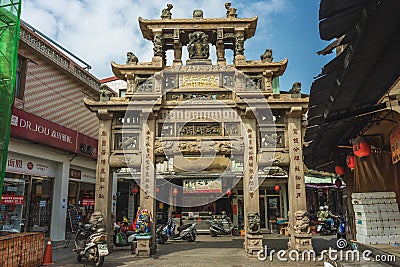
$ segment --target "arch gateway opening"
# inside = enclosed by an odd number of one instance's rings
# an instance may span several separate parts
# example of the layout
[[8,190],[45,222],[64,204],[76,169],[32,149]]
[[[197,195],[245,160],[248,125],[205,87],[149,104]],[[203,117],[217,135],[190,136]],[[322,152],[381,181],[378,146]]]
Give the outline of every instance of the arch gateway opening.
[[[101,101],[83,100],[91,111],[96,112],[99,119],[99,139],[95,209],[102,212],[111,226],[112,172],[123,169],[128,172],[138,187],[140,208],[148,210],[153,222],[150,231],[149,253],[155,253],[155,226],[157,211],[162,207],[168,217],[177,212],[187,221],[196,220],[200,229],[203,221],[208,221],[210,214],[226,214],[244,231],[244,249],[248,255],[255,256],[262,248],[262,230],[273,231],[278,221],[289,220],[289,248],[301,251],[312,248],[306,206],[302,148],[304,129],[302,119],[308,104],[308,98],[300,93],[300,84],[296,83],[288,93],[280,92],[278,79],[286,69],[287,59],[274,62],[271,49],[266,49],[259,60],[246,60],[244,53],[244,42],[253,36],[256,30],[257,18],[237,18],[235,9],[226,4],[227,12],[225,18],[203,18],[202,10],[194,10],[193,18],[181,19],[172,18],[170,3],[162,12],[161,19],[151,20],[139,18],[140,27],[144,38],[153,42],[153,57],[151,62],[140,62],[133,52],[128,52],[126,64],[111,63],[111,68],[118,78],[127,82],[126,96],[122,97],[110,97],[105,90],[100,91]],[[233,64],[227,64],[225,56],[226,49],[234,52]],[[174,58],[171,65],[167,65],[166,54],[167,50],[173,50]],[[189,58],[183,63],[181,51],[186,48]],[[216,54],[210,56],[210,45],[216,46]],[[214,64],[210,58],[217,58]]]

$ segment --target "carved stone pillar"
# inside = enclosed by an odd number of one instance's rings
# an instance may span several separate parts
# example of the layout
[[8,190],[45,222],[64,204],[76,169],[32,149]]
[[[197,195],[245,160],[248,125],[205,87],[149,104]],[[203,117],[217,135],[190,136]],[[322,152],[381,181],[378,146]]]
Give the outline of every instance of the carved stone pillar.
[[217,54],[217,64],[222,65],[226,65],[225,52],[224,36],[223,29],[218,29],[217,32],[216,52]]
[[272,78],[273,72],[270,70],[268,70],[263,72],[263,79],[264,87],[266,92],[272,93]]
[[141,209],[147,209],[151,217],[151,233],[152,237],[150,243],[150,250],[152,254],[156,253],[156,240],[155,236],[156,220],[156,200],[153,198],[156,196],[155,191],[155,160],[154,151],[155,129],[155,119],[152,115],[151,110],[143,110],[142,113],[142,131],[141,135],[142,157],[141,173],[140,188],[140,203]]
[[311,236],[306,204],[306,194],[304,174],[303,150],[303,136],[302,131],[304,131],[301,126],[302,112],[302,107],[292,107],[289,113],[288,122],[289,152],[290,161],[288,187],[289,195],[289,239],[288,246],[289,250],[297,250],[297,251],[312,250],[312,245]]
[[[99,119],[99,127],[98,150],[98,158],[96,172],[96,179],[95,202],[95,211],[100,211],[104,217],[104,224],[109,235],[113,233],[113,225],[111,220],[112,200],[112,183],[113,185],[112,175],[110,172],[109,160],[111,147],[111,139],[112,131],[111,133],[112,119],[113,115],[106,109],[99,109],[97,115]],[[110,237],[107,242],[111,242]]]
[[246,132],[244,133],[247,138],[248,142],[245,146],[244,162],[243,185],[244,203],[245,231],[244,248],[247,255],[253,257],[257,256],[257,253],[264,248],[262,248],[262,236],[260,227],[259,206],[258,174],[257,151],[257,134],[256,121],[254,117],[252,117],[252,111],[248,108],[246,116],[243,120],[244,127]]
[[182,65],[182,45],[180,39],[180,34],[179,29],[174,29],[174,56],[173,65]]
[[163,48],[163,37],[162,32],[156,32],[154,33],[153,42],[153,47],[154,57],[158,57],[163,59],[163,62],[165,58],[165,54]]
[[245,42],[244,34],[244,30],[238,30],[236,31],[235,32],[235,52],[234,50],[235,61],[245,61],[244,50],[244,40]]
[[135,79],[135,75],[133,74],[129,74],[131,75],[126,74],[125,77],[126,77],[127,85],[127,89],[126,93],[127,95],[131,95],[135,93],[137,88],[137,85]]

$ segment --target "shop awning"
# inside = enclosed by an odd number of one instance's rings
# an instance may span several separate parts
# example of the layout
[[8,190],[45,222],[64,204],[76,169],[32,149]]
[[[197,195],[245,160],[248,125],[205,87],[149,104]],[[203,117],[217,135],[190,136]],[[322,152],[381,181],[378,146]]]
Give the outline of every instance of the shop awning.
[[349,139],[353,137],[368,123],[374,112],[383,107],[376,104],[389,89],[400,75],[400,17],[398,13],[400,2],[396,0],[376,1],[349,0],[345,1],[329,0],[321,0],[320,9],[320,34],[322,39],[328,40],[334,38],[339,38],[345,34],[352,37],[344,51],[330,62],[324,66],[321,74],[316,78],[311,87],[308,117],[308,126],[305,137],[306,146],[304,150],[306,166],[315,169],[333,170],[336,155],[338,146],[350,146]]

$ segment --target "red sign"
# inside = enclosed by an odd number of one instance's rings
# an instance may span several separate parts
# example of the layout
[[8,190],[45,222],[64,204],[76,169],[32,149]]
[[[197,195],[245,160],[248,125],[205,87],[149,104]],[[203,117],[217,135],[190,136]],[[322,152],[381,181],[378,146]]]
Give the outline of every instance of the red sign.
[[81,171],[79,170],[70,168],[69,174],[69,178],[80,179],[81,179]]
[[95,199],[93,198],[82,198],[82,203],[81,201],[82,206],[95,206]]
[[47,145],[88,157],[93,158],[97,158],[97,139],[92,138],[73,130],[67,128],[44,119],[14,107],[13,106],[11,122],[11,136],[19,137],[37,142],[42,144]]
[[9,205],[11,204],[16,205],[20,205],[24,204],[24,196],[16,195],[3,194],[1,204],[4,205]]
[[391,131],[390,136],[390,143],[392,155],[392,163],[395,164],[400,161],[400,123],[397,123],[393,128]]

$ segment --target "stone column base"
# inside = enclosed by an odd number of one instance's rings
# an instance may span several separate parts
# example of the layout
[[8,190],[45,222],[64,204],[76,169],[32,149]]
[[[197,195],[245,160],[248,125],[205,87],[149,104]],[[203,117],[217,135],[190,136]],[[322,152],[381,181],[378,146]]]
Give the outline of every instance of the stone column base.
[[294,235],[295,239],[295,243],[291,245],[289,241],[289,250],[296,250],[300,252],[308,250],[313,250],[311,238],[313,234],[301,233],[300,234],[296,234]]
[[244,244],[244,248],[247,256],[252,257],[257,257],[257,253],[261,250],[263,250],[262,239],[263,241],[263,235],[259,234],[260,235],[256,235],[246,234]]
[[137,236],[136,239],[137,239],[136,254],[137,257],[142,257],[146,258],[150,257],[151,253],[151,236]]

